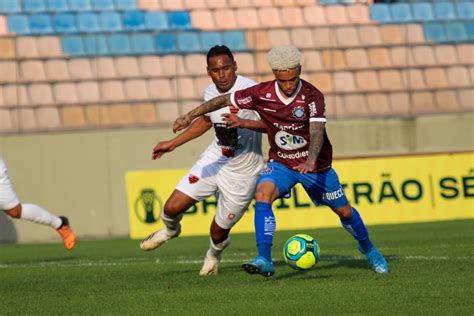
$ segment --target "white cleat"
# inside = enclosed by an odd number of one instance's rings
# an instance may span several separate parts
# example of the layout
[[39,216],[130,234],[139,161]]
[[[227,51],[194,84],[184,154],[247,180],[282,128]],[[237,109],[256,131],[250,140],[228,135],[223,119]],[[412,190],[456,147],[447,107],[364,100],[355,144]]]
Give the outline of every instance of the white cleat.
[[140,242],[140,248],[145,251],[153,250],[159,247],[171,239],[179,236],[181,232],[181,226],[179,226],[177,231],[173,234],[169,234],[169,233],[166,228],[160,230],[153,233],[149,235],[144,239]]
[[220,261],[220,258],[218,258],[206,255],[204,262],[199,274],[202,276],[204,276],[217,275]]

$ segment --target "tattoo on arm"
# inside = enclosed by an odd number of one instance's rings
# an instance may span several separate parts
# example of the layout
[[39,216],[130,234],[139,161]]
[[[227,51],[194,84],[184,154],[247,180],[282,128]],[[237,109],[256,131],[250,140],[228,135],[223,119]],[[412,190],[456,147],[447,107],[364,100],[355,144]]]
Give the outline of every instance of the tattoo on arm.
[[205,102],[193,110],[189,112],[190,115],[194,118],[195,118],[204,114],[217,110],[226,106],[231,105],[230,98],[230,94],[225,94],[227,95],[222,95],[209,100]]
[[323,144],[324,139],[325,123],[326,122],[310,122],[310,139],[309,152],[308,161],[312,161],[316,162],[316,160],[319,154]]

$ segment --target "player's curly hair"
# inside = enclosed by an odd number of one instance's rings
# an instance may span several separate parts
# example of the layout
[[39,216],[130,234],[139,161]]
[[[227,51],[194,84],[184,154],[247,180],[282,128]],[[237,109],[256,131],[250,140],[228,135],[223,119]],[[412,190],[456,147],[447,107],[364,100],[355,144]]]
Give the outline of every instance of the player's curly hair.
[[272,70],[276,71],[281,70],[286,70],[294,68],[300,65],[301,55],[300,51],[295,46],[291,45],[282,45],[274,48],[269,51],[267,58],[269,64]]

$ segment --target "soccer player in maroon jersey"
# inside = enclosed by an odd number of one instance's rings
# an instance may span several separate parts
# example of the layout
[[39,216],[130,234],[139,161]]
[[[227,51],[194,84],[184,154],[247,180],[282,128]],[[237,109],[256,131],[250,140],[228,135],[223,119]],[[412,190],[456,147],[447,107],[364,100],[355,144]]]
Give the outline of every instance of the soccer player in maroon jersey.
[[230,104],[241,109],[251,109],[259,113],[262,123],[266,128],[270,145],[269,162],[258,181],[255,210],[255,227],[258,255],[255,259],[241,265],[247,273],[271,276],[275,271],[271,257],[271,249],[276,223],[272,208],[272,202],[290,192],[292,187],[300,183],[316,205],[321,204],[329,206],[340,218],[342,226],[358,241],[358,248],[367,258],[376,273],[388,273],[389,269],[385,259],[369,239],[368,232],[358,211],[349,204],[335,171],[332,167],[332,147],[325,129],[326,118],[324,96],[317,88],[300,78],[301,70],[299,50],[290,44],[273,48],[268,54],[268,61],[276,80],[261,83],[255,86],[211,99],[188,113],[178,118],[174,123],[173,130],[178,131],[187,126],[197,117]]

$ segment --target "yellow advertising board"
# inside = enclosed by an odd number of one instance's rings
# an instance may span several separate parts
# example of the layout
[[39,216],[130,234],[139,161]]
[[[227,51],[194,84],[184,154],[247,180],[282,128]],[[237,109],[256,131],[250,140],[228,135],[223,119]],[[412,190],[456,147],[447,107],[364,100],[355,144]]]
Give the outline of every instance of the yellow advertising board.
[[[339,176],[340,181],[351,204],[358,209],[367,225],[376,224],[389,224],[474,218],[474,152],[466,153],[442,154],[334,160],[333,166]],[[165,169],[150,171],[131,171],[126,174],[130,228],[130,237],[136,239],[142,238],[154,231],[163,227],[159,214],[166,200],[170,195],[181,178],[187,173],[188,169]],[[338,217],[326,206],[314,206],[302,187],[298,185],[292,191],[291,198],[275,200],[273,208],[277,221],[277,230],[293,230],[341,226]],[[188,210],[182,220],[183,230],[182,236],[201,235],[209,235],[209,227],[215,213],[216,199],[212,196]],[[233,233],[246,232],[253,232],[253,202],[248,211],[233,229]]]

